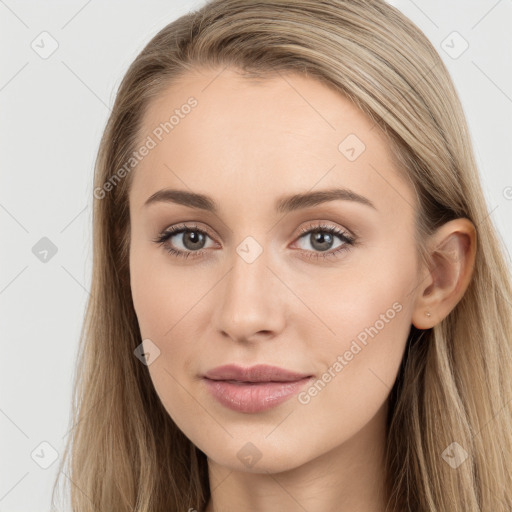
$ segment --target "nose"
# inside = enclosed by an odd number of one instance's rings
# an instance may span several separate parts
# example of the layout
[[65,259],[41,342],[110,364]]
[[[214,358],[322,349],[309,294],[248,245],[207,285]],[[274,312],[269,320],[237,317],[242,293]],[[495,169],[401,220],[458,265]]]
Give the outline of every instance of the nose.
[[212,319],[213,325],[224,337],[229,338],[237,342],[245,342],[273,338],[284,329],[287,315],[286,289],[276,276],[276,271],[270,269],[265,250],[255,261],[249,262],[234,251],[231,268],[216,290],[217,296],[215,310]]

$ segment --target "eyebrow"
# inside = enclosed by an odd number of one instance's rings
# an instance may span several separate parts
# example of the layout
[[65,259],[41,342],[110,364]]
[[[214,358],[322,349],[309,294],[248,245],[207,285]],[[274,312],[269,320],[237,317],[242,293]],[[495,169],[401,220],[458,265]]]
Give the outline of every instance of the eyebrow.
[[[310,192],[296,194],[278,199],[275,205],[276,212],[281,213],[287,213],[293,211],[318,205],[327,202],[337,200],[344,200],[356,202],[370,207],[377,210],[374,204],[367,198],[351,190],[343,188],[332,188],[332,189]],[[165,203],[169,202],[207,211],[217,214],[219,210],[217,203],[210,197],[206,195],[182,190],[172,189],[163,189],[156,192],[148,198],[144,204],[144,207],[157,203],[163,202]]]

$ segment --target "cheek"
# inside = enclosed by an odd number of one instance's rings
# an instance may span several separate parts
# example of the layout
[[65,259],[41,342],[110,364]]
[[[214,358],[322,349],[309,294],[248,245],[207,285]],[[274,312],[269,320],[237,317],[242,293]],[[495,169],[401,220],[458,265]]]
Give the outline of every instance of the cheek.
[[133,245],[130,252],[130,278],[133,303],[139,325],[142,340],[150,339],[158,348],[159,354],[148,367],[155,390],[169,414],[180,428],[186,428],[180,420],[187,417],[186,411],[191,405],[190,396],[183,386],[186,385],[184,375],[188,377],[195,372],[194,367],[198,352],[197,346],[189,340],[199,339],[199,333],[194,332],[199,328],[194,316],[200,308],[200,299],[204,295],[206,283],[195,286],[190,285],[190,276],[172,265],[157,251],[145,251],[139,246]]
[[188,305],[192,303],[198,291],[188,283],[185,274],[166,262],[165,256],[160,253],[163,249],[145,251],[137,247],[132,247],[130,254],[130,281],[134,308],[136,313],[143,338],[157,338],[164,339],[178,322],[186,313]]
[[310,291],[317,297],[322,319],[333,332],[322,329],[325,334],[318,337],[319,324],[302,334],[309,340],[320,340],[320,344],[310,346],[311,356],[317,363],[317,379],[298,396],[304,423],[311,428],[319,424],[324,425],[325,440],[320,440],[317,449],[321,451],[329,449],[331,443],[340,443],[352,436],[366,425],[383,406],[393,386],[403,355],[411,323],[410,291],[414,280],[414,264],[394,263],[391,257],[388,264],[366,266],[362,264],[357,271],[349,272],[341,278],[333,279],[331,284],[322,288],[322,293]]
[[325,322],[333,332],[331,338],[343,344],[349,340],[358,339],[364,345],[365,340],[378,337],[383,340],[400,340],[397,335],[405,330],[407,334],[410,327],[410,311],[413,298],[412,292],[416,278],[416,263],[414,249],[405,239],[378,243],[374,247],[354,252],[354,256],[327,279],[322,279],[321,286],[309,289],[312,300],[317,300]]
[[410,326],[410,287],[409,280],[405,280],[403,275],[400,281],[394,279],[389,276],[377,276],[374,280],[369,273],[364,280],[355,279],[353,275],[344,280],[343,286],[333,292],[326,291],[322,300],[324,304],[323,317],[326,325],[330,328],[331,336],[327,338],[333,341],[338,350],[349,350],[353,341],[357,341],[361,347],[369,347],[372,339],[379,342],[371,344],[385,348],[387,352],[392,351],[403,338],[402,334],[405,328],[406,335]]
[[355,391],[363,389],[371,382],[391,388],[400,364],[411,325],[413,295],[410,293],[414,287],[416,267],[412,249],[410,258],[401,258],[393,248],[380,251],[378,260],[375,254],[370,254],[368,258],[362,258],[347,271],[342,265],[337,272],[302,290],[302,298],[317,312],[322,322],[305,325],[303,331],[305,339],[316,340],[316,347],[312,347],[318,357],[318,361],[323,367],[320,374],[331,368],[337,382],[344,381],[343,387],[348,386]]

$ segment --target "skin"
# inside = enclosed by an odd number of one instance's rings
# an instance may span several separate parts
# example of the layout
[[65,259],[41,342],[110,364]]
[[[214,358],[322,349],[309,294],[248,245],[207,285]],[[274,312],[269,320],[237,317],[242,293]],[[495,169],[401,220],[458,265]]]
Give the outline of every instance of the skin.
[[[161,353],[148,368],[156,390],[170,416],[189,439],[207,455],[212,496],[206,511],[339,511],[377,512],[385,510],[384,468],[385,426],[389,394],[399,369],[411,324],[423,330],[435,326],[453,309],[467,288],[474,263],[475,229],[467,219],[458,219],[442,226],[428,242],[436,264],[431,270],[420,266],[414,243],[414,212],[417,200],[410,184],[401,179],[394,168],[387,139],[360,110],[334,90],[310,78],[292,73],[255,82],[242,77],[233,68],[188,72],[150,105],[141,130],[141,141],[193,95],[199,104],[136,166],[129,197],[131,225],[130,266],[132,296],[143,340],[150,339]],[[200,376],[210,369],[230,362],[246,366],[264,362],[321,378],[358,336],[394,307],[401,308],[378,331],[330,382],[305,405],[295,396],[281,405],[261,413],[239,413],[226,408],[211,397]],[[348,200],[336,200],[284,214],[274,211],[274,202],[285,195],[344,187],[368,198],[376,208]],[[208,232],[199,257],[178,258],[153,241],[164,229],[184,223]],[[314,228],[321,222],[356,236],[356,244],[325,260],[310,234],[302,234],[300,228]],[[165,187],[207,194],[220,206],[217,214],[170,202],[143,204],[151,195]],[[367,148],[352,162],[337,148],[348,134],[355,134]],[[236,250],[248,235],[254,238],[264,252],[249,264]],[[251,466],[236,455],[250,442],[261,458]],[[174,235],[166,244],[186,252],[195,251],[183,234]],[[325,252],[334,251],[344,242],[335,234]]]

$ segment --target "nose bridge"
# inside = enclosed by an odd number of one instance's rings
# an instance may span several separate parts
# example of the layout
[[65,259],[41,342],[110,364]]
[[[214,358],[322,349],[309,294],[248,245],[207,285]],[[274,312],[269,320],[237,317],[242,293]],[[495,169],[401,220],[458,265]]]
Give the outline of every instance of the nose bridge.
[[253,335],[261,331],[272,332],[281,329],[285,314],[283,307],[279,302],[278,283],[273,273],[267,266],[270,262],[269,254],[254,237],[247,237],[237,247],[233,249],[231,269],[226,277],[222,292],[222,296],[217,305],[217,316],[218,322],[216,327],[234,339],[248,339]]
[[247,238],[236,249],[232,259],[232,268],[228,280],[228,285],[227,296],[238,299],[245,294],[247,296],[251,295],[253,299],[265,294],[268,289],[269,284],[267,282],[271,273],[267,267],[268,263],[268,252],[263,250],[263,247],[252,237]]

